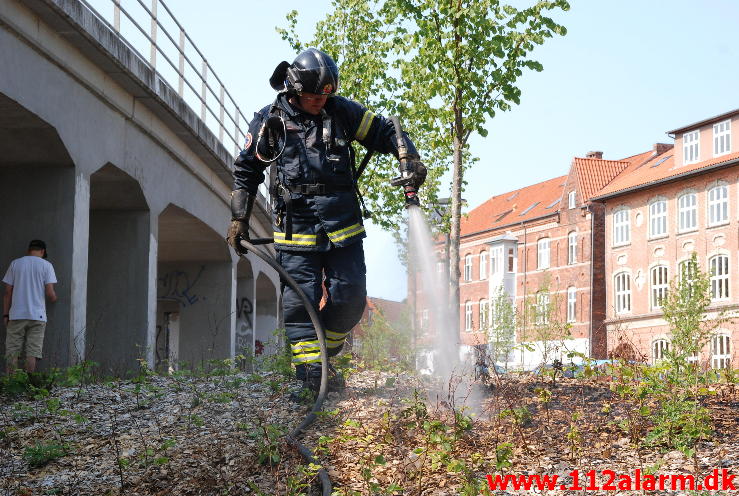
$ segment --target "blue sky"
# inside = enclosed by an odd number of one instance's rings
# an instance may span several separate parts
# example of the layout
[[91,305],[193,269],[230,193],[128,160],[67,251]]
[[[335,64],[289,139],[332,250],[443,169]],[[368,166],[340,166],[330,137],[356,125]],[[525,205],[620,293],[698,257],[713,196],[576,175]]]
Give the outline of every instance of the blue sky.
[[[618,159],[648,150],[655,142],[671,142],[666,131],[739,107],[736,87],[739,80],[739,41],[735,35],[739,12],[739,2],[732,0],[572,0],[571,10],[556,17],[568,30],[567,36],[551,39],[533,55],[545,66],[542,73],[525,73],[519,84],[522,91],[522,104],[490,121],[488,138],[472,138],[472,152],[481,159],[467,174],[468,187],[463,195],[472,209],[491,196],[567,173],[572,158],[599,149],[607,159]],[[294,54],[274,29],[286,25],[285,14],[294,8],[300,12],[299,25],[304,40],[310,39],[314,24],[330,10],[329,0],[259,2],[252,0],[169,0],[169,7],[210,62],[248,117],[275,97],[267,81],[278,61],[294,59]],[[369,295],[398,300],[405,298],[406,286],[390,235],[370,227],[366,246]]]

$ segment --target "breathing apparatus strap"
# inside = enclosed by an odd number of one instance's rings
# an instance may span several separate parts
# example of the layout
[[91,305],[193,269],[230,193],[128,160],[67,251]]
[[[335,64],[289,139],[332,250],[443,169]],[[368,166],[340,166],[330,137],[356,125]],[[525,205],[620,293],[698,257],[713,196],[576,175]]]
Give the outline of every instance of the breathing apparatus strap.
[[370,146],[367,150],[358,169],[354,170],[355,161],[353,147],[351,150],[352,157],[351,161],[354,174],[354,182],[355,190],[362,207],[362,214],[363,218],[368,219],[372,217],[372,214],[366,207],[364,199],[359,187],[359,180],[375,152],[375,146],[377,139],[378,132],[376,131],[373,136],[372,142]]

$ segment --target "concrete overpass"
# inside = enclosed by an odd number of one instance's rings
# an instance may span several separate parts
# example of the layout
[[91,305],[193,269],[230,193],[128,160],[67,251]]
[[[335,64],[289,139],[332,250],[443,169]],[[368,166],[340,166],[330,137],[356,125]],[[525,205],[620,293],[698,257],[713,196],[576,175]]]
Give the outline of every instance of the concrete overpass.
[[[162,369],[183,362],[196,366],[210,359],[230,357],[253,348],[255,339],[266,341],[278,325],[279,279],[272,269],[251,255],[241,262],[224,242],[230,214],[228,205],[233,157],[247,124],[237,107],[226,115],[223,84],[216,88],[222,98],[215,107],[204,97],[200,116],[188,105],[182,87],[210,89],[214,80],[168,82],[156,66],[158,49],[153,42],[150,58],[140,55],[113,25],[80,0],[0,0],[0,270],[4,273],[11,260],[24,254],[29,239],[45,239],[58,279],[58,302],[49,306],[43,366],[66,366],[85,359],[100,362],[106,373],[123,374],[136,368],[138,358]],[[272,235],[263,195],[251,229],[259,236]],[[201,77],[209,70],[204,62]]]

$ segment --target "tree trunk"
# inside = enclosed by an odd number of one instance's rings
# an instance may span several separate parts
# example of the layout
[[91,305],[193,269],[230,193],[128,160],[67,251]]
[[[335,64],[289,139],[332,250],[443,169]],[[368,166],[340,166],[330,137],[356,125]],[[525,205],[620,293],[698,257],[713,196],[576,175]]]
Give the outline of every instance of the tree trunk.
[[452,179],[451,216],[449,256],[450,276],[450,302],[451,317],[454,324],[451,330],[454,334],[453,339],[450,344],[455,343],[455,361],[459,360],[458,345],[460,338],[459,332],[461,327],[460,316],[460,295],[459,291],[460,271],[460,231],[462,199],[461,195],[463,178],[463,165],[462,161],[463,143],[463,130],[461,110],[455,102],[454,111],[455,119],[454,128],[453,172]]

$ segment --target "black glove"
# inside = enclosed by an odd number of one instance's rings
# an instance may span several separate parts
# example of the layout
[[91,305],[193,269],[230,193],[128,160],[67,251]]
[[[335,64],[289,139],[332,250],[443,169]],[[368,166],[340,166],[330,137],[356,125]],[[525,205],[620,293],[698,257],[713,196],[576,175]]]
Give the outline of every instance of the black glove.
[[231,197],[231,207],[232,217],[231,224],[228,231],[227,240],[230,246],[239,254],[245,253],[246,250],[241,246],[240,241],[241,239],[249,240],[249,221],[253,207],[255,196],[244,189],[239,189],[232,192]]
[[417,189],[425,182],[427,174],[427,170],[423,163],[419,161],[413,161],[412,165],[414,173],[414,180],[412,185]]

